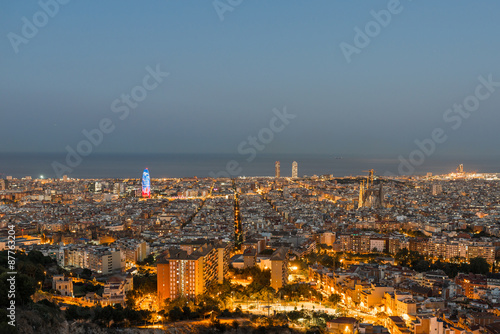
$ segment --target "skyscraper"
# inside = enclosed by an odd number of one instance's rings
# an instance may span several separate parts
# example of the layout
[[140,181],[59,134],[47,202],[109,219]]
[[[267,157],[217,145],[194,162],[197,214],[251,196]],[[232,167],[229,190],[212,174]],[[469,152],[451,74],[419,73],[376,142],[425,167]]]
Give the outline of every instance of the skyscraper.
[[292,178],[297,178],[298,176],[298,164],[295,160],[292,164]]
[[276,161],[275,166],[275,177],[278,178],[280,177],[280,162],[278,161]]
[[150,176],[148,168],[147,168],[143,171],[142,182],[142,197],[145,198],[149,198],[150,196]]

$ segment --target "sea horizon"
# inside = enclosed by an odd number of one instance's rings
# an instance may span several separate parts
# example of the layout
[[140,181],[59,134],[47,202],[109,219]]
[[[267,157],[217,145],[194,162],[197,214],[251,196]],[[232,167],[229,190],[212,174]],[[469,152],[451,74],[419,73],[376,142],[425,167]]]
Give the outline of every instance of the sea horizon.
[[376,175],[384,176],[391,175],[425,175],[426,173],[443,174],[454,172],[459,164],[464,164],[465,171],[483,173],[500,173],[500,159],[484,159],[430,158],[426,160],[419,166],[414,166],[413,173],[400,173],[398,169],[401,164],[397,157],[393,158],[358,157],[329,154],[295,154],[285,153],[277,154],[265,153],[259,154],[251,161],[246,161],[251,157],[238,154],[222,153],[213,154],[202,153],[95,153],[82,158],[81,162],[73,167],[67,165],[65,153],[0,153],[0,177],[11,176],[17,178],[29,176],[33,177],[56,178],[56,172],[53,166],[55,162],[69,168],[64,174],[69,177],[82,179],[125,178],[140,178],[143,168],[149,168],[152,178],[170,178],[224,176],[230,175],[231,177],[246,176],[250,177],[261,176],[274,176],[275,171],[274,167],[275,161],[280,161],[281,169],[281,176],[286,177],[292,175],[292,162],[297,161],[299,167],[298,176],[331,175],[335,177],[366,175],[366,170],[374,169]]

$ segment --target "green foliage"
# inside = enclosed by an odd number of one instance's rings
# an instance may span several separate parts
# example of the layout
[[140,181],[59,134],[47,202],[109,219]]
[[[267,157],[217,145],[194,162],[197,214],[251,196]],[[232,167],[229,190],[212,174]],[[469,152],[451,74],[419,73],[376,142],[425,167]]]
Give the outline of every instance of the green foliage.
[[[336,255],[331,255],[329,254],[325,251],[317,251],[319,252],[311,253],[305,256],[306,264],[308,265],[312,265],[318,263],[325,267],[330,268],[338,268],[340,265],[339,257]],[[306,268],[307,270],[307,265]]]
[[481,257],[478,257],[470,259],[469,269],[469,273],[470,272],[477,274],[486,274],[489,272],[490,266],[484,258]]
[[136,308],[136,304],[137,300],[141,294],[140,294],[138,290],[128,290],[126,294],[126,307],[130,309],[135,310]]
[[90,292],[98,293],[102,288],[102,286],[98,284],[93,284],[89,282],[85,282],[87,283],[75,283],[73,284],[74,288],[74,293],[75,297],[83,296]]
[[478,257],[470,259],[470,263],[464,263],[444,262],[440,260],[432,263],[425,259],[424,256],[417,252],[409,251],[405,248],[397,252],[395,259],[400,265],[408,267],[416,271],[421,272],[436,270],[442,270],[451,278],[455,277],[460,272],[464,273],[487,274],[490,270],[490,266],[484,258]]
[[92,278],[92,271],[90,269],[86,268],[85,267],[82,271],[82,272],[80,276],[81,278],[89,280]]
[[220,306],[220,300],[207,294],[202,294],[197,296],[196,295],[195,302],[196,308],[196,312],[201,314],[212,311],[219,313],[220,311],[219,304]]
[[[112,322],[113,326],[120,327],[128,326],[130,324],[138,325],[142,325],[146,322],[150,321],[151,319],[152,312],[150,311],[141,310],[137,311],[126,308],[125,309],[120,305],[114,306],[116,307],[111,306],[101,307],[97,307],[93,309],[94,313],[91,321],[100,325],[108,327]],[[83,312],[85,315],[85,310],[80,310],[76,312]]]
[[92,318],[94,314],[93,309],[86,307],[81,307],[73,305],[70,305],[67,309],[65,313],[65,316],[67,320],[88,319]]
[[51,308],[58,309],[58,306],[54,303],[50,301],[47,299],[43,299],[36,303],[43,306],[44,305]]
[[218,315],[221,311],[220,306],[222,302],[219,298],[206,294],[202,294],[193,299],[192,300],[182,296],[172,300],[167,299],[165,302],[165,308],[160,312],[166,315],[170,321],[174,321],[194,319],[202,318],[205,316],[214,312]]
[[[55,260],[47,256],[43,256],[42,252],[36,251],[32,251],[27,254],[19,251],[16,251],[14,256],[16,260],[16,271],[29,277],[32,278],[36,287],[37,282],[42,282],[45,280],[45,276],[46,266],[51,266],[56,264]],[[8,250],[0,251],[0,273],[7,271],[6,265],[8,260]]]
[[395,258],[398,264],[402,266],[411,267],[415,266],[418,262],[424,260],[424,256],[419,253],[414,251],[410,251],[406,248],[403,248],[396,253]]
[[157,291],[157,274],[153,275],[147,274],[143,276],[134,276],[133,278],[133,282],[134,290],[136,290],[141,294],[156,293]]
[[260,268],[256,266],[250,268],[244,269],[242,275],[244,276],[248,276],[252,278],[252,283],[248,286],[248,290],[253,291],[258,290],[265,287],[270,286],[271,273],[269,269],[267,270],[260,270]]
[[[0,322],[0,333],[7,334],[14,334],[18,333],[17,327],[15,327],[10,325],[9,326],[7,322]],[[0,314],[0,315],[4,316],[1,314]]]
[[154,254],[150,254],[143,260],[145,261],[138,261],[137,264],[140,265],[147,265],[151,266],[156,263],[156,260]]
[[270,270],[260,270],[260,267],[253,267],[237,270],[239,269],[235,269],[235,275],[242,278],[246,278],[251,277],[252,281],[249,285],[244,288],[240,288],[236,286],[226,283],[226,290],[226,298],[233,291],[237,292],[236,297],[241,298],[250,298],[257,299],[268,298],[268,295],[275,292],[270,286],[271,274]]
[[295,301],[299,301],[301,299],[308,299],[312,297],[317,301],[321,301],[323,297],[321,293],[314,289],[307,283],[297,283],[293,284],[288,284],[284,286],[277,292],[281,294],[282,299],[287,295],[287,300]]
[[184,319],[184,312],[177,306],[175,306],[175,307],[168,311],[168,319],[171,321],[178,321],[182,319]]
[[316,312],[308,310],[304,310],[297,311],[297,310],[285,313],[289,321],[293,323],[301,326],[308,325],[314,327],[318,330],[325,329],[327,321],[335,319],[337,316],[322,312]]
[[9,299],[8,297],[10,288],[10,284],[7,280],[13,276],[15,279],[15,294],[16,306],[25,305],[31,302],[31,295],[35,293],[36,289],[36,284],[34,280],[30,277],[24,274],[20,273],[16,275],[11,275],[6,272],[0,274],[0,307],[4,308],[8,307],[9,303]]
[[341,295],[335,293],[329,296],[327,301],[333,306],[336,306],[342,300]]

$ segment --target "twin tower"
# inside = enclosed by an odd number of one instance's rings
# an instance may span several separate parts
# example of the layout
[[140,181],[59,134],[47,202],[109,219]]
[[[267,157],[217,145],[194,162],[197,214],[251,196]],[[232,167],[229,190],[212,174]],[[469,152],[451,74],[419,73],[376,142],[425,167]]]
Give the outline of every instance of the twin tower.
[[[292,164],[292,178],[297,178],[298,176],[298,164],[295,160]],[[280,177],[280,163],[281,162],[277,161],[275,163],[275,177],[278,178]]]

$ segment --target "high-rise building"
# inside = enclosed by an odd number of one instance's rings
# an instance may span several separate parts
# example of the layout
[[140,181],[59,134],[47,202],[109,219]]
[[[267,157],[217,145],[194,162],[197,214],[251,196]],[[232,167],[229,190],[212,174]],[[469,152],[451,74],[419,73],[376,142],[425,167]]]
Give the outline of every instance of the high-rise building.
[[0,190],[5,190],[9,189],[9,184],[8,180],[4,179],[0,179]]
[[92,270],[105,275],[110,274],[114,272],[120,271],[124,268],[125,264],[122,260],[121,252],[120,250],[103,248],[105,249],[94,249],[88,250],[84,256],[87,263],[86,267]]
[[183,249],[170,249],[163,253],[160,257],[157,264],[157,289],[159,302],[163,302],[167,298],[174,299],[180,296],[191,298],[204,293],[209,285],[214,281],[223,282],[223,276],[227,274],[229,257],[228,244],[220,243],[207,243],[193,251],[191,247]]
[[433,184],[432,187],[432,195],[435,196],[440,194],[441,192],[442,194],[442,185],[438,184]]
[[273,253],[270,259],[271,263],[271,287],[278,291],[282,287],[287,284],[288,280],[288,248],[280,247]]
[[231,249],[230,245],[226,244],[219,244],[217,247],[217,279],[219,284],[223,284],[224,278],[227,274],[229,269],[230,253]]
[[298,176],[298,164],[295,160],[292,164],[292,178],[297,178]]
[[143,171],[142,182],[142,197],[145,198],[149,198],[150,196],[151,185],[150,182],[150,176],[148,168],[147,168]]
[[280,177],[280,163],[281,162],[277,161],[275,163],[275,177],[278,178]]
[[121,183],[115,183],[113,186],[113,193],[119,195],[125,192],[125,184]]
[[101,183],[97,181],[98,182],[94,182],[88,185],[88,188],[89,192],[93,192],[95,193],[102,192],[102,185]]

